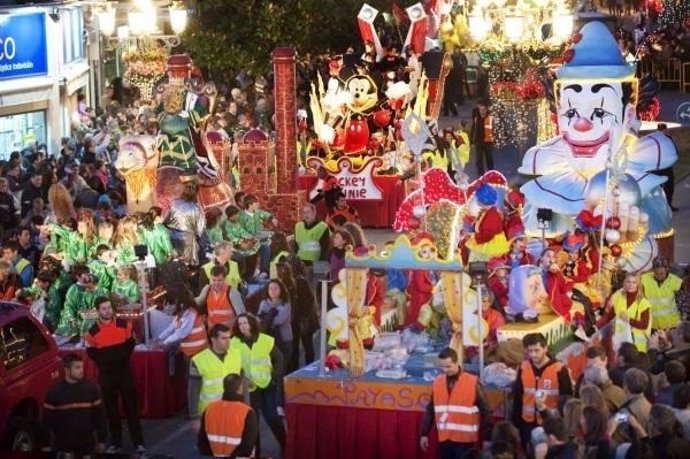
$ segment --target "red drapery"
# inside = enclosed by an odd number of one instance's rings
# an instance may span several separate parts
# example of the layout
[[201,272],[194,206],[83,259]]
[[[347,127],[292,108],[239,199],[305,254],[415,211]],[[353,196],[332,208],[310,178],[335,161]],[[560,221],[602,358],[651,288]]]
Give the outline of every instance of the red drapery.
[[435,431],[430,436],[430,448],[425,454],[419,447],[420,430],[423,412],[417,411],[384,410],[288,403],[286,409],[288,423],[286,459],[344,459],[359,458],[366,459],[383,458],[414,459],[436,459],[437,444]]
[[[362,226],[367,227],[378,227],[383,228],[392,226],[398,208],[402,203],[405,197],[405,186],[398,176],[374,176],[374,183],[382,192],[383,199],[379,201],[348,200],[349,204],[356,208],[360,216]],[[310,191],[317,183],[317,176],[300,176],[298,179],[298,189]],[[317,213],[321,218],[325,218],[326,214],[326,209],[323,199],[317,205]]]
[[[140,417],[159,418],[175,416],[186,404],[186,378],[184,361],[181,354],[177,354],[175,372],[174,376],[169,376],[169,366],[168,353],[160,350],[136,351],[132,354],[132,367],[137,393]],[[73,352],[84,357],[85,377],[94,381],[98,381],[98,371],[95,364],[86,354],[84,350],[63,349],[59,351],[61,356]]]

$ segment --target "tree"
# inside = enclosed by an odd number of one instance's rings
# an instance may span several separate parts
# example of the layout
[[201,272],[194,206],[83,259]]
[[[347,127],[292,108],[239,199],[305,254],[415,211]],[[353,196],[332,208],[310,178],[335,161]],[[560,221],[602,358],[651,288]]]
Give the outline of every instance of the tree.
[[[205,0],[196,5],[198,14],[192,18],[182,40],[185,47],[199,67],[211,74],[241,69],[249,70],[255,73],[265,73],[271,66],[270,54],[276,46],[293,46],[300,54],[320,52],[330,49],[342,51],[349,45],[358,45],[360,41],[356,15],[364,2],[360,0]],[[366,2],[382,11],[390,10],[391,0],[369,0]]]

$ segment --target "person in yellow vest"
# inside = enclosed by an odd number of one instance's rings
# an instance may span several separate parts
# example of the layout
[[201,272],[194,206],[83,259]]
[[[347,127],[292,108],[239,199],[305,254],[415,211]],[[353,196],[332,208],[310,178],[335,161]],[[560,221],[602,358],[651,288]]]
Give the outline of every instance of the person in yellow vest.
[[257,413],[245,403],[243,395],[244,379],[243,375],[229,374],[223,379],[223,392],[222,399],[211,403],[206,410],[202,419],[198,437],[198,449],[204,455],[212,455],[217,458],[244,458],[253,457],[253,453],[259,434],[259,425]]
[[[234,331],[234,335],[230,343],[230,349],[237,351],[241,354],[242,368],[248,380],[249,393],[251,406],[257,414],[261,412],[283,451],[285,446],[285,432],[279,409],[282,405],[282,381],[284,370],[284,359],[272,337],[260,332],[260,324],[258,318],[251,314],[242,314],[238,316]],[[260,458],[260,438],[256,447],[256,455]]]
[[644,297],[649,301],[651,308],[652,328],[657,329],[662,329],[675,328],[680,320],[680,316],[679,311],[676,305],[675,295],[682,288],[682,279],[674,274],[669,272],[669,263],[667,259],[661,256],[657,256],[653,261],[653,271],[643,274],[641,278],[641,282],[643,287]]
[[464,371],[459,362],[457,352],[451,348],[445,348],[438,354],[438,363],[442,372],[434,381],[432,387],[432,398],[426,409],[421,428],[420,448],[426,453],[429,446],[429,434],[434,423],[438,433],[440,459],[462,458],[466,452],[478,445],[480,440],[480,432],[484,440],[484,447],[488,448],[492,430],[491,411],[482,387],[477,376]]
[[240,274],[240,270],[237,262],[231,259],[233,254],[233,245],[229,242],[221,242],[214,247],[214,259],[203,265],[199,273],[199,289],[203,289],[203,287],[209,284],[211,279],[211,270],[216,266],[222,266],[225,270],[226,274],[225,279],[226,284],[236,289],[242,284],[242,278]]
[[211,346],[193,357],[190,372],[191,377],[201,378],[201,388],[199,396],[199,413],[203,413],[210,403],[221,399],[223,392],[223,378],[229,374],[239,374],[242,368],[242,357],[238,350],[230,348],[231,331],[229,327],[219,323],[212,327],[209,334]]
[[227,276],[224,266],[217,265],[212,267],[210,273],[211,283],[203,288],[196,300],[196,304],[201,307],[206,305],[207,323],[209,327],[221,322],[231,328],[234,326],[237,315],[246,312],[242,297],[239,291],[226,283]]
[[478,175],[479,176],[483,175],[486,170],[494,170],[494,164],[492,151],[494,139],[493,134],[493,120],[485,103],[478,103],[472,114],[472,124],[470,134],[471,143],[475,148],[475,159]]
[[547,411],[556,410],[565,400],[573,395],[573,386],[568,369],[559,361],[549,357],[547,341],[542,333],[529,333],[523,337],[523,346],[528,357],[520,366],[513,388],[513,424],[519,428],[524,447],[529,443],[531,431],[542,424]]
[[[186,367],[189,368],[192,358],[197,354],[207,348],[208,342],[208,335],[200,314],[186,302],[180,301],[175,307],[175,316],[167,328],[163,330],[155,341],[154,346],[158,348],[168,349],[178,345],[180,350],[185,356]],[[198,378],[190,378],[188,370],[187,399],[187,406],[189,419],[198,418],[199,392]]]
[[303,220],[295,224],[295,239],[298,249],[297,256],[308,265],[319,260],[325,260],[330,241],[330,231],[327,224],[322,221],[316,219],[316,209],[313,204],[307,203],[302,210]]
[[647,352],[648,340],[651,335],[652,326],[651,305],[648,300],[644,298],[642,289],[640,287],[640,278],[635,274],[631,273],[626,275],[623,284],[623,288],[618,290],[611,296],[607,305],[608,315],[613,314],[615,320],[614,324],[613,347],[617,350],[621,342],[632,342],[640,352]]

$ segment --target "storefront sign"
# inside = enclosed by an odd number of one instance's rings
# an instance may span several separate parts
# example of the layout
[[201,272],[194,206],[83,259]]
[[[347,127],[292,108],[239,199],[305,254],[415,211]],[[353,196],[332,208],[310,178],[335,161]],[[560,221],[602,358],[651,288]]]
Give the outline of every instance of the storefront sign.
[[[382,195],[381,191],[374,182],[374,169],[383,165],[383,161],[377,157],[367,159],[359,168],[355,168],[350,158],[344,157],[337,160],[337,170],[329,173],[335,177],[346,196],[346,200],[382,200]],[[317,168],[323,164],[322,159],[313,157],[308,159],[308,167]],[[315,187],[311,190],[309,195],[310,199],[316,196],[321,185],[322,181],[317,181]]]
[[0,19],[0,79],[6,79],[48,74],[46,29],[45,14],[39,13],[22,15],[11,15],[6,19]]

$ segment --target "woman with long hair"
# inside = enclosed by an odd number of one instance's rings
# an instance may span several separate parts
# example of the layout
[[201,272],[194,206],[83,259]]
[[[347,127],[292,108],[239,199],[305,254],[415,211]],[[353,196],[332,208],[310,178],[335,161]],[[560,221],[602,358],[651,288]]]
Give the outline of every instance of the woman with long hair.
[[616,350],[622,342],[632,342],[640,352],[647,352],[647,340],[651,335],[651,305],[644,295],[638,274],[629,273],[625,276],[622,288],[613,293],[607,304],[607,310],[615,319],[613,342]]
[[292,310],[288,290],[284,284],[280,279],[271,279],[267,285],[265,297],[260,303],[258,312],[259,316],[262,320],[262,328],[264,332],[274,337],[281,351],[286,362],[290,362],[293,344],[292,319]]
[[604,416],[608,418],[610,414],[607,402],[606,401],[600,388],[593,384],[585,383],[580,389],[580,398],[586,406],[593,406],[598,409],[601,410]]
[[[245,313],[237,316],[233,337],[230,342],[230,349],[239,350],[242,356],[242,368],[248,380],[250,404],[256,413],[263,415],[283,451],[285,446],[285,432],[278,408],[282,402],[283,357],[273,338],[261,332],[258,318],[251,314]],[[260,458],[260,442],[257,438],[256,454]]]
[[585,453],[585,457],[595,459],[608,459],[610,456],[610,445],[607,434],[607,417],[601,410],[594,406],[588,405],[582,409],[582,414],[580,420],[580,428],[584,443]]
[[162,224],[162,208],[154,206],[141,216],[139,230],[142,241],[147,247],[148,251],[155,258],[156,266],[160,266],[169,260],[172,255],[173,249],[169,232],[166,227]]
[[113,239],[113,244],[114,248],[117,253],[117,261],[119,264],[135,262],[138,259],[133,248],[141,243],[138,231],[138,219],[134,216],[127,216],[120,220],[119,224],[117,226]]

